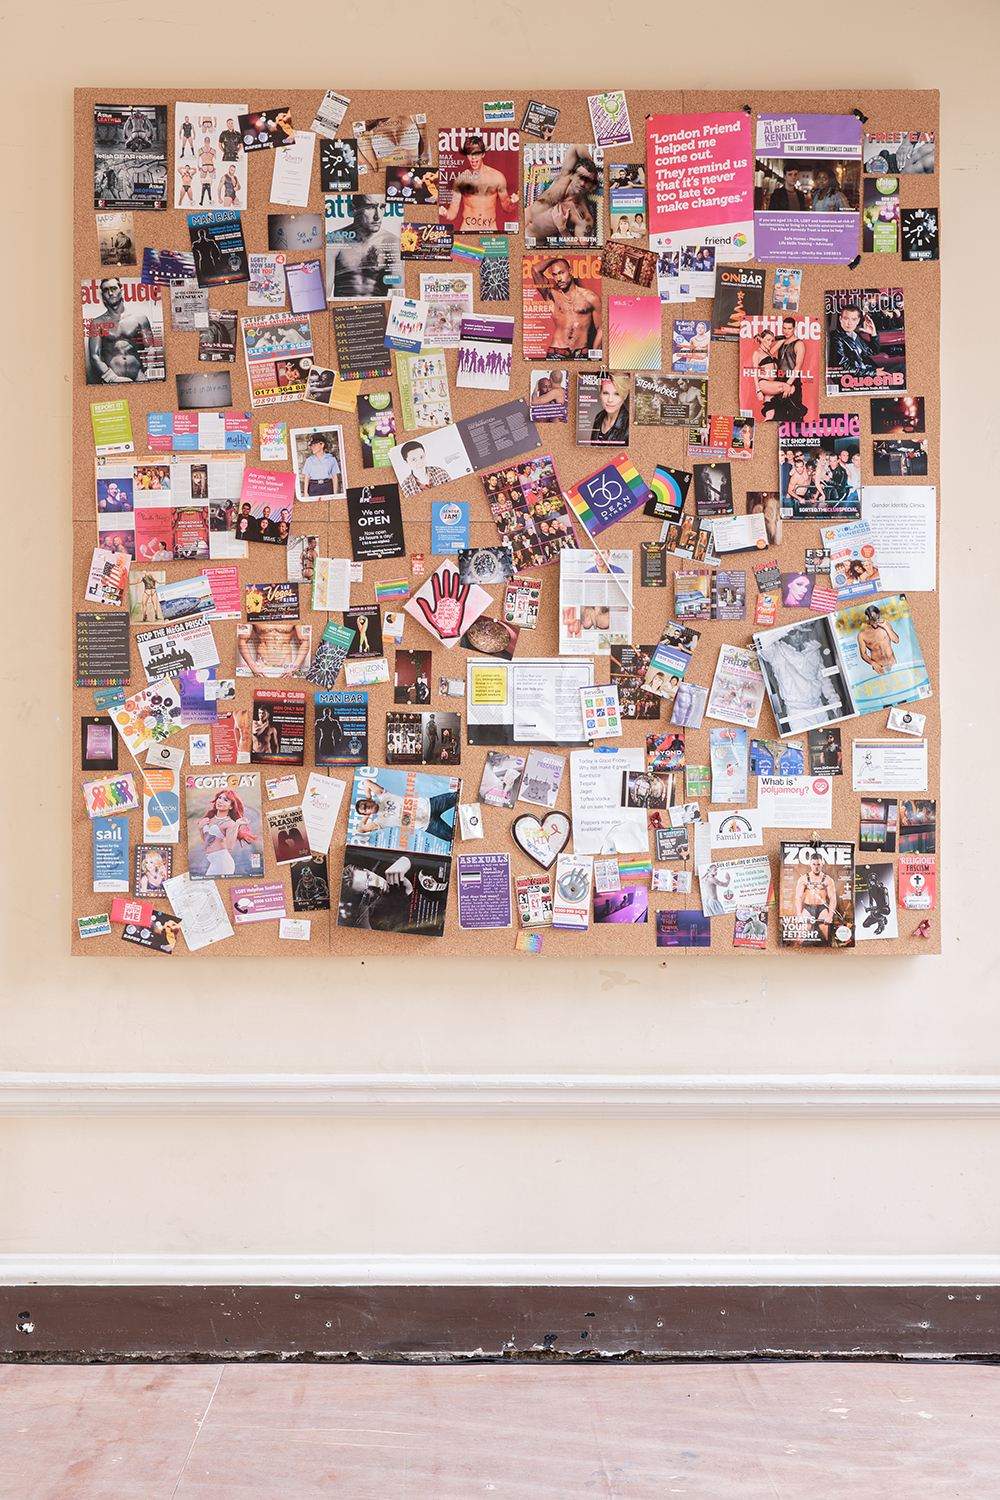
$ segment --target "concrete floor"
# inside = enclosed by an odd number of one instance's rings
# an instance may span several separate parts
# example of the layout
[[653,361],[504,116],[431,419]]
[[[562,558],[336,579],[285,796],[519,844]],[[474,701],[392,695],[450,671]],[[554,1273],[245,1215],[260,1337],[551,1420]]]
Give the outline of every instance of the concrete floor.
[[880,1364],[737,1364],[667,1366],[291,1366],[229,1364],[184,1366],[0,1366],[0,1494],[7,1500],[317,1500],[454,1500],[483,1495],[502,1500],[655,1500],[676,1496],[696,1500],[930,1500],[995,1500],[1000,1488],[1000,1369],[989,1367]]

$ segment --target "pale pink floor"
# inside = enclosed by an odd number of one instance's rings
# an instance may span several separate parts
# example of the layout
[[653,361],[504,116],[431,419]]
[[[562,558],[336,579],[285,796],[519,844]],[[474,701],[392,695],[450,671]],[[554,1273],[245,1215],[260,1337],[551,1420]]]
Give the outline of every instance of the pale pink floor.
[[4,1500],[344,1500],[521,1500],[661,1500],[678,1495],[693,1500],[995,1500],[1000,1492],[1000,1369],[975,1366],[804,1364],[508,1367],[198,1365],[194,1366],[0,1366],[0,1493]]

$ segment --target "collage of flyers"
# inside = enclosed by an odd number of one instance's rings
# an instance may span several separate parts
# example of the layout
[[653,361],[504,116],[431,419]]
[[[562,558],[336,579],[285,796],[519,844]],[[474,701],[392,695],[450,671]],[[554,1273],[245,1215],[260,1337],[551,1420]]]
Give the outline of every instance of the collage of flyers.
[[94,225],[79,255],[86,467],[75,616],[80,788],[75,952],[264,952],[270,935],[329,954],[424,951],[407,936],[458,940],[448,951],[557,955],[697,949],[927,951],[938,894],[933,704],[937,643],[936,326],[939,213],[934,200],[936,131],[913,119],[755,109],[649,114],[626,92],[481,100],[481,116],[440,93],[400,103],[331,92],[228,103],[92,99]]

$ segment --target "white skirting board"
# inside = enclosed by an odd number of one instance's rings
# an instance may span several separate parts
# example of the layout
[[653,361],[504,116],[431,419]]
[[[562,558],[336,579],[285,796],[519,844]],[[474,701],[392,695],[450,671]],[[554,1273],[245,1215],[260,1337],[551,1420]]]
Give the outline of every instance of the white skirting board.
[[926,1254],[536,1254],[377,1254],[281,1255],[160,1253],[140,1254],[22,1254],[0,1255],[0,1285],[183,1286],[495,1286],[667,1287],[672,1286],[988,1286],[1000,1284],[1000,1255]]
[[636,1075],[610,1074],[244,1074],[0,1072],[0,1116],[10,1118],[133,1118],[578,1119],[618,1120],[855,1119],[983,1119],[1000,1117],[1000,1079],[996,1075],[870,1074],[718,1074]]

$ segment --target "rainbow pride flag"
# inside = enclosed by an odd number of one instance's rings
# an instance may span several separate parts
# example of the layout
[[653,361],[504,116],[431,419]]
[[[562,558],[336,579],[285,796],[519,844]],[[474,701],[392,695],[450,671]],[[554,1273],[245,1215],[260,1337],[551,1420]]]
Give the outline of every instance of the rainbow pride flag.
[[652,493],[626,453],[622,452],[599,470],[582,480],[565,494],[566,501],[583,526],[591,535],[595,535],[653,499]]

